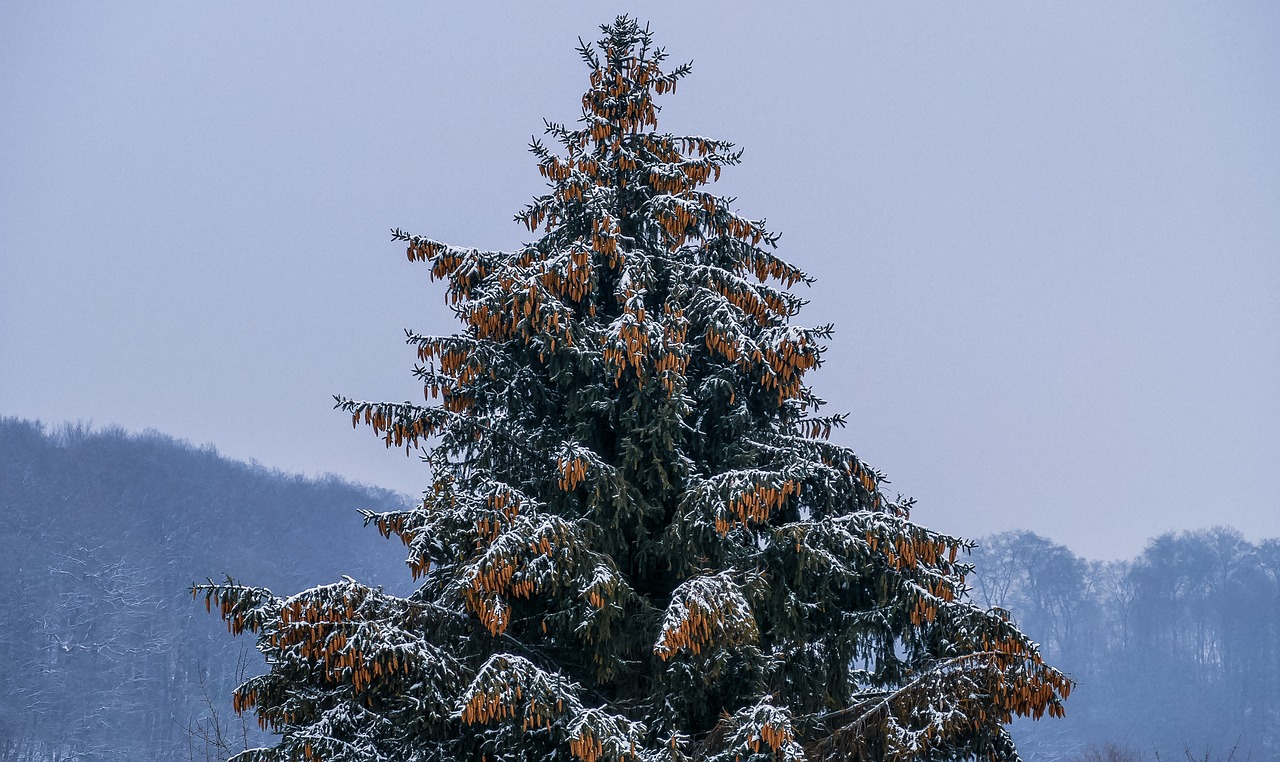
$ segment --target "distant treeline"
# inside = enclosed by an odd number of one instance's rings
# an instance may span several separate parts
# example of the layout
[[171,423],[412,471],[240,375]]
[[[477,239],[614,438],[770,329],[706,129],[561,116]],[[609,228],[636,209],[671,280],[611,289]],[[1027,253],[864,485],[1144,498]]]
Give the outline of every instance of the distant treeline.
[[1195,759],[1225,760],[1234,748],[1236,761],[1280,759],[1280,539],[1253,544],[1231,528],[1160,535],[1133,561],[1107,562],[1086,561],[1065,547],[1030,532],[1007,532],[982,539],[974,554],[973,596],[979,603],[1011,610],[1023,630],[1039,641],[1049,661],[1074,675],[1079,685],[1068,701],[1066,720],[1019,723],[1016,734],[1025,760],[1034,761],[1100,759],[1186,761],[1188,749]]
[[216,614],[211,616],[187,593],[191,583],[226,574],[285,593],[347,576],[390,587],[408,579],[401,547],[364,528],[356,509],[388,510],[403,506],[405,497],[332,479],[307,479],[225,459],[210,448],[200,449],[158,434],[133,435],[71,426],[49,432],[33,422],[0,418],[0,761],[226,759],[217,738],[236,751],[243,746],[242,728],[230,713],[229,699],[240,661],[252,675],[264,668],[251,639],[229,637]]
[[[0,418],[0,762],[217,759],[241,747],[257,726],[242,727],[230,714],[229,697],[242,664],[252,674],[263,667],[250,639],[234,639],[186,593],[190,583],[225,574],[286,593],[349,576],[406,592],[403,548],[362,527],[356,508],[387,510],[404,505],[405,497],[333,479],[306,479],[231,460],[158,434],[135,435],[70,426],[50,431],[36,423]],[[1218,529],[1158,537],[1133,562],[1091,562],[1032,532],[1005,533],[984,538],[974,553],[973,597],[980,603],[1010,610],[1024,630],[1040,641],[1050,662],[1071,672],[1080,685],[1068,701],[1067,719],[1019,723],[1015,731],[1027,762],[1079,760],[1185,760],[1184,744],[1200,759],[1224,760],[1234,746],[1237,761],[1280,759],[1280,540],[1250,544],[1232,529]]]

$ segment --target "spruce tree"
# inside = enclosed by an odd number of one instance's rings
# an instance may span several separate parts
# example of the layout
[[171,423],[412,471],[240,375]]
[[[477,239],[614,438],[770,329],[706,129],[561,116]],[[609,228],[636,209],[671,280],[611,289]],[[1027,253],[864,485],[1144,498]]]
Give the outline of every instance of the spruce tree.
[[433,479],[420,504],[403,511],[365,514],[368,523],[404,542],[418,591],[403,599],[348,579],[286,597],[231,581],[192,588],[220,611],[233,633],[254,632],[270,671],[238,688],[234,704],[280,736],[274,747],[242,753],[242,760],[643,760],[654,761],[1017,759],[1004,725],[1015,715],[1059,715],[1070,684],[1001,611],[980,609],[965,599],[968,541],[931,531],[909,520],[910,501],[886,497],[882,474],[827,437],[845,418],[824,416],[804,376],[820,364],[829,329],[792,324],[804,301],[790,291],[810,278],[775,254],[779,237],[704,188],[741,157],[729,141],[657,132],[658,96],[674,92],[690,67],[668,68],[648,29],[623,16],[578,49],[591,77],[576,126],[546,123],[547,140],[530,146],[549,189],[516,216],[537,238],[514,252],[462,248],[395,230],[411,261],[427,263],[464,328],[446,337],[413,334],[427,405],[337,400],[355,424],[368,424],[389,447],[420,449]]

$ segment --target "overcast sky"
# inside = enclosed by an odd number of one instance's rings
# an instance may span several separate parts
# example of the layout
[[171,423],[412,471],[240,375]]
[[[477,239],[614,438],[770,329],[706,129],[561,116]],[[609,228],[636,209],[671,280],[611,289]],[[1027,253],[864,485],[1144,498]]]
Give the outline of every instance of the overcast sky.
[[1156,533],[1228,522],[1254,538],[1280,535],[1280,3],[1251,3],[509,3],[5,3],[0,6],[0,415],[154,429],[287,470],[337,474],[415,494],[427,485],[423,465],[381,445],[332,409],[331,394],[389,401],[420,398],[402,331],[453,332],[440,289],[388,239],[391,226],[464,245],[513,248],[524,238],[511,216],[543,186],[525,146],[546,119],[573,121],[587,77],[573,47],[620,11],[646,18],[675,61],[694,60],[694,73],[664,105],[662,128],[733,139],[747,151],[719,185],[743,211],[783,233],[781,253],[819,278],[800,322],[838,325],[824,368],[811,377],[833,411],[850,411],[850,428],[836,435],[920,501],[915,517],[936,529],[972,536],[1015,527],[1035,530],[1094,558],[1128,557]]

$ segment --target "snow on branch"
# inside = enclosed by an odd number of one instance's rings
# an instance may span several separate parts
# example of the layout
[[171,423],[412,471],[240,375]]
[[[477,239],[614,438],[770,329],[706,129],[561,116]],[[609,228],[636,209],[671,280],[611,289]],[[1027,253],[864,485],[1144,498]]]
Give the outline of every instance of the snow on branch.
[[719,647],[753,642],[759,634],[755,619],[747,600],[731,569],[716,574],[694,577],[683,582],[675,590],[666,611],[659,638],[653,651],[665,661],[680,651],[685,650],[696,655],[713,642]]
[[772,703],[769,696],[756,703],[722,719],[703,742],[707,762],[803,762],[807,759],[801,746],[797,741],[790,712]]
[[647,730],[644,725],[601,708],[584,707],[580,698],[582,687],[559,674],[541,669],[524,657],[501,652],[490,657],[462,693],[454,716],[467,725],[505,723],[516,726],[523,732],[549,728],[568,745],[570,753],[585,762],[634,758]]

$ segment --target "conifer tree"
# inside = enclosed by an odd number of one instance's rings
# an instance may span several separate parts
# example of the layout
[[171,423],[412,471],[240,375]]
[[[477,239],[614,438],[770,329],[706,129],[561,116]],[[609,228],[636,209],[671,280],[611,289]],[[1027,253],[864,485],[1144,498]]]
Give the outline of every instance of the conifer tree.
[[829,329],[792,324],[804,301],[790,291],[810,278],[775,254],[779,237],[705,188],[741,157],[729,141],[658,132],[656,97],[674,92],[690,67],[663,68],[666,55],[636,21],[621,16],[579,50],[591,78],[576,126],[546,123],[547,140],[530,146],[549,189],[516,216],[537,238],[515,251],[481,251],[393,230],[412,261],[427,263],[464,328],[448,336],[408,335],[418,352],[427,405],[338,400],[355,424],[368,424],[389,447],[421,449],[433,479],[420,505],[404,511],[365,514],[368,523],[404,542],[418,591],[403,599],[348,579],[287,597],[231,581],[194,587],[236,633],[253,632],[271,670],[238,688],[234,704],[280,735],[275,747],[244,752],[242,760],[640,760],[653,761],[1017,759],[1004,725],[1015,715],[1060,715],[1070,684],[1000,610],[982,610],[965,599],[967,541],[928,530],[909,519],[910,501],[885,497],[882,474],[827,438],[844,417],[823,416],[804,375],[819,365]]

